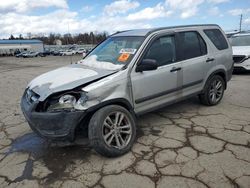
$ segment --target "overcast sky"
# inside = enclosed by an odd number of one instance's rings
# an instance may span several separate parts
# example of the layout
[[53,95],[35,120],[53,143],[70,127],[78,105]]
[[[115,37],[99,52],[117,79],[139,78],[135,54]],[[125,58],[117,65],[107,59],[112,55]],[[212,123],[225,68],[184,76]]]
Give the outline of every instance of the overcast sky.
[[68,25],[70,33],[76,33],[94,31],[100,32],[105,31],[111,33],[120,30],[124,30],[136,28],[144,28],[168,26],[175,25],[192,24],[215,23],[220,25],[225,31],[239,29],[239,15],[243,13],[243,29],[250,29],[250,0],[152,0],[120,0],[116,1],[108,0],[0,0],[0,38],[7,37],[11,34],[16,35],[22,34],[25,36],[29,31],[33,34],[40,33],[59,33],[63,34],[68,32]]

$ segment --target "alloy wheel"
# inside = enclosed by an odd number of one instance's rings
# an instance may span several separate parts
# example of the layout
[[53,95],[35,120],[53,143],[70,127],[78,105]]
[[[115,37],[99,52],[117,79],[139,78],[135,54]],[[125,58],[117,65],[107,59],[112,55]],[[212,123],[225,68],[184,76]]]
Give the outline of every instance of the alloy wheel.
[[209,93],[209,97],[212,103],[216,103],[222,98],[223,92],[224,87],[222,81],[219,79],[215,79],[212,83],[210,87]]
[[132,133],[132,128],[131,123],[128,117],[122,112],[113,112],[106,117],[103,124],[103,128],[102,133],[103,131],[103,137],[106,144],[110,147],[114,147],[120,149],[121,149],[127,146],[131,139]]

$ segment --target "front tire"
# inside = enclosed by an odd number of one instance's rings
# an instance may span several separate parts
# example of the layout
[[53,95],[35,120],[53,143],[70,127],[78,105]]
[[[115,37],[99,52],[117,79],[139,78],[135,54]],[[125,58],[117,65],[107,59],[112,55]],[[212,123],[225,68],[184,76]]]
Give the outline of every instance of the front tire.
[[89,123],[88,132],[89,140],[91,145],[98,153],[107,157],[115,157],[120,156],[128,152],[131,148],[135,140],[136,136],[136,127],[134,118],[130,112],[124,108],[120,106],[116,105],[110,105],[102,108],[95,112],[91,119]]
[[225,82],[223,78],[219,75],[214,75],[208,80],[205,86],[204,91],[203,93],[199,95],[200,102],[203,104],[208,106],[212,106],[216,105],[220,102],[223,97],[225,88]]

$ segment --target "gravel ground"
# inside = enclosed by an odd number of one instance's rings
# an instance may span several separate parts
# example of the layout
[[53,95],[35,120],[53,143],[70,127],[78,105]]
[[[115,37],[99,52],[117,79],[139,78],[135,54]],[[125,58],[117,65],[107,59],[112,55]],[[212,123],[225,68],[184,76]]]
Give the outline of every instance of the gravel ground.
[[[10,58],[0,58],[0,183],[0,187],[86,187],[147,188],[200,187],[216,187],[220,188],[233,187],[250,188],[250,74],[234,75],[226,90],[224,98],[218,106],[208,107],[200,105],[197,98],[193,98],[145,115],[138,119],[138,138],[131,152],[119,158],[109,159],[101,156],[94,152],[85,141],[69,146],[59,146],[37,137],[30,129],[20,110],[20,99],[26,86],[31,79],[47,71],[70,63],[71,57],[50,57],[26,59]],[[75,56],[71,59],[74,62],[82,57]]]

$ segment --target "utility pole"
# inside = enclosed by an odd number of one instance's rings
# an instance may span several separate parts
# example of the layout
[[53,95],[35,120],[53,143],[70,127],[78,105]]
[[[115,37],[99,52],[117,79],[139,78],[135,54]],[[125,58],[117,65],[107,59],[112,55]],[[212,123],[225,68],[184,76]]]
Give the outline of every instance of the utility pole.
[[[68,23],[68,33],[67,42],[68,44],[66,45],[69,45],[69,39],[70,35],[69,30],[69,21]],[[72,55],[70,55],[70,62],[72,65]]]
[[243,15],[241,13],[240,18],[240,25],[239,32],[243,31],[242,30],[242,21]]

